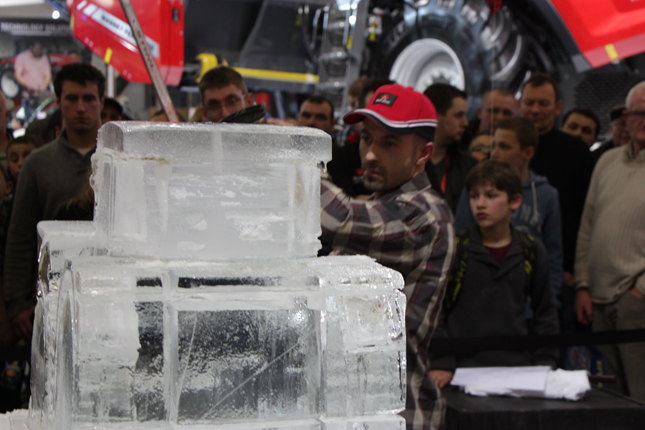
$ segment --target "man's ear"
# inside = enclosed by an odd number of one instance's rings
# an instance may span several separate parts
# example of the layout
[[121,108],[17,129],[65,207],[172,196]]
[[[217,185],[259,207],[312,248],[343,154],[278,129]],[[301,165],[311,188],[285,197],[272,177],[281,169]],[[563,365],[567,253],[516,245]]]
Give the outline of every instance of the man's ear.
[[522,151],[526,160],[529,161],[534,157],[535,153],[535,147],[531,146],[529,146]]
[[245,106],[246,107],[254,106],[255,102],[253,93],[249,92],[244,96]]
[[417,160],[416,165],[425,165],[425,163],[429,160],[432,155],[434,151],[434,143],[430,141],[424,144],[420,145],[420,152],[419,157]]
[[513,196],[510,201],[510,207],[513,211],[518,210],[522,203],[522,195],[523,194],[519,193]]

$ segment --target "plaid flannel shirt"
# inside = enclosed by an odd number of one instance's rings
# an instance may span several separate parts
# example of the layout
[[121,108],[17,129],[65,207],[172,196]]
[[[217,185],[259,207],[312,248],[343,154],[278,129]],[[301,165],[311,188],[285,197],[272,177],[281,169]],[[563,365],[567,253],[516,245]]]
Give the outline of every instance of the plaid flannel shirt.
[[374,258],[381,264],[398,271],[403,275],[405,282],[404,292],[407,299],[406,315],[407,363],[407,390],[406,409],[402,414],[406,419],[407,430],[422,430],[442,428],[445,403],[430,378],[430,362],[428,347],[438,320],[455,249],[453,217],[445,201],[432,189],[425,173],[421,173],[395,190],[380,196],[373,195],[366,201],[351,198],[325,178],[321,182],[321,216],[323,241],[331,245],[332,254],[363,254]]

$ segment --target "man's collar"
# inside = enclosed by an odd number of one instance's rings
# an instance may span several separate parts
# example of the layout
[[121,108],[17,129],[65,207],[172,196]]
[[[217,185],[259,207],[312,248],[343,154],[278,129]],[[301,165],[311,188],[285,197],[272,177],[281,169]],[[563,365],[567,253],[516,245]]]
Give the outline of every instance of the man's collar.
[[68,141],[66,130],[63,129],[59,135],[53,142],[57,143],[64,147],[65,148],[70,151],[75,151],[77,152],[73,145]]
[[637,156],[634,156],[634,150],[635,142],[631,141],[629,143],[625,145],[625,159],[628,161],[645,161],[645,148],[640,149]]
[[85,153],[89,149],[90,151],[91,152],[96,149],[96,144],[95,146],[90,148],[85,148],[79,149],[77,148],[69,142],[67,135],[67,133],[65,129],[63,129],[60,134],[56,140],[57,141],[58,141],[64,146],[69,149],[81,154]]
[[411,179],[405,182],[398,187],[388,191],[382,194],[374,193],[370,196],[369,200],[372,200],[384,198],[389,198],[390,196],[397,195],[409,192],[416,192],[422,190],[426,188],[430,188],[431,186],[425,171],[423,171]]

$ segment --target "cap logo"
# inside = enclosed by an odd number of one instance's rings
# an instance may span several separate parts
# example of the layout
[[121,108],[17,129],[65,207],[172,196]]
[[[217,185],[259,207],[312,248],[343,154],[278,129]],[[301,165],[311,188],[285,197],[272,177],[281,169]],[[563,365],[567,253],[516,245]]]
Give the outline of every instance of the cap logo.
[[394,102],[397,98],[398,96],[388,93],[379,93],[376,97],[373,103],[374,104],[382,104],[388,106],[392,106]]

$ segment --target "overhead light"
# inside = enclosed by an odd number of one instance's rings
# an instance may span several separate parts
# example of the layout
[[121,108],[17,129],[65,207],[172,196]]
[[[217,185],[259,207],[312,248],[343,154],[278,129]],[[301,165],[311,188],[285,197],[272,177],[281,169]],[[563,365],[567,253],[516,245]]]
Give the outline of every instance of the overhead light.
[[60,17],[60,12],[58,10],[54,10],[52,13],[52,18],[55,19],[59,19]]
[[337,6],[339,11],[346,11],[350,9],[350,1],[352,0],[336,0]]

